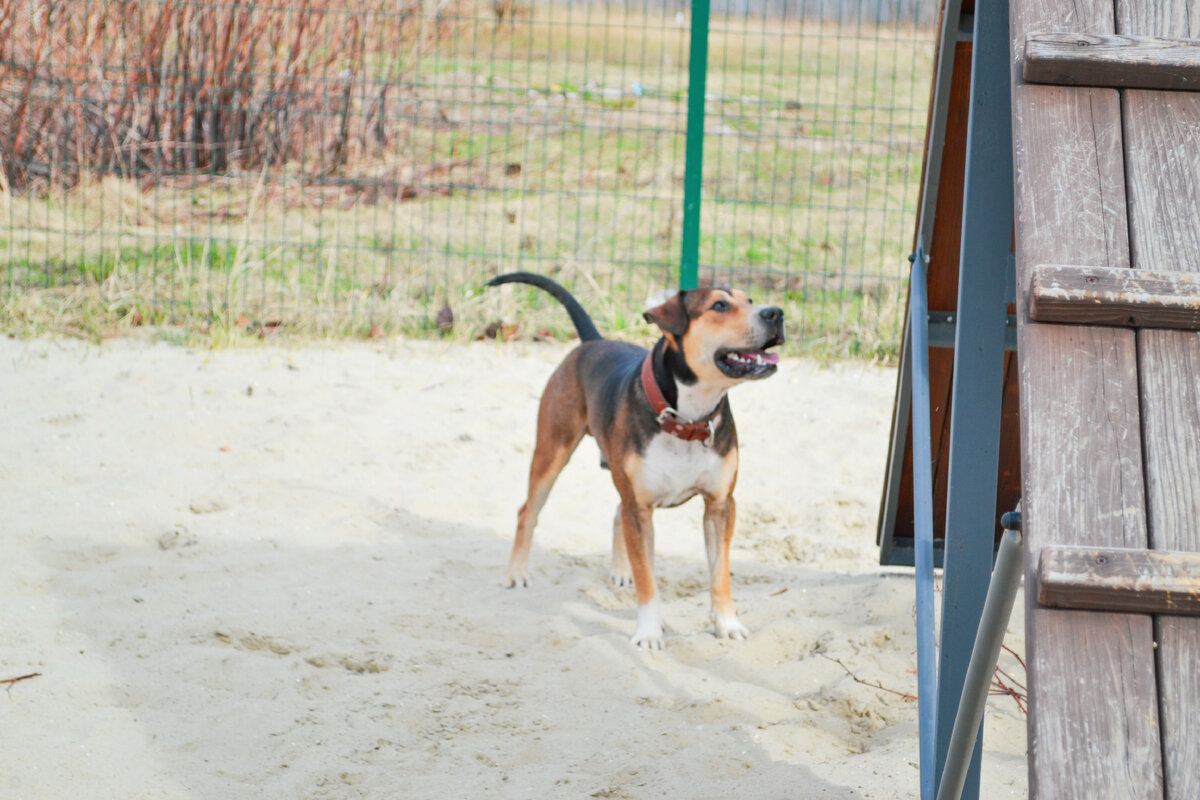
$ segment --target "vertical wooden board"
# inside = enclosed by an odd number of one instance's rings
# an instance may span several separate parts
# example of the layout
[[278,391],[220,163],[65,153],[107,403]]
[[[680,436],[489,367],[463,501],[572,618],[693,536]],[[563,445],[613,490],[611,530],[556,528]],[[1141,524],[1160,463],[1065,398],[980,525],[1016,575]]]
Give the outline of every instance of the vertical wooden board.
[[1133,267],[1165,271],[1200,271],[1200,106],[1200,94],[1193,93],[1128,90],[1124,92],[1124,121],[1128,190],[1129,222]]
[[[1105,0],[1081,0],[1075,3],[1013,0],[1011,14],[1014,51],[1013,96],[1024,525],[1027,567],[1037,563],[1041,547],[1049,543],[1147,546],[1134,336],[1126,330],[1032,324],[1024,297],[1031,267],[1070,256],[1074,262],[1129,267],[1119,100],[1117,91],[1025,85],[1021,79],[1020,52],[1027,33],[1037,30],[1113,33],[1113,5]],[[1030,793],[1037,798],[1162,797],[1151,622],[1147,617],[1049,610],[1027,598],[1027,636],[1030,700]]]
[[1195,646],[1200,639],[1200,619],[1177,616],[1161,616],[1157,620],[1160,710],[1163,733],[1163,765],[1169,798],[1200,798],[1200,742],[1197,738],[1197,711],[1200,707],[1200,673]]
[[1069,544],[1141,548],[1147,547],[1138,410],[1136,355],[1132,331],[1082,326],[1030,326],[1025,329],[1021,345],[1021,388],[1024,473],[1024,527],[1029,573],[1045,544]]
[[1156,549],[1200,552],[1200,334],[1188,331],[1144,330],[1139,332],[1138,342],[1150,544]]
[[[1086,800],[1163,797],[1157,739],[1127,735],[1114,726],[1109,693],[1115,689],[1133,693],[1120,721],[1133,731],[1153,729],[1157,726],[1156,692],[1154,671],[1146,668],[1148,659],[1130,659],[1131,651],[1145,651],[1149,616],[1143,615],[1043,609],[1039,612],[1038,635],[1057,641],[1069,641],[1074,648],[1066,670],[1057,658],[1045,663],[1048,648],[1042,647],[1027,663],[1031,674],[1037,673],[1044,704],[1056,698],[1083,698],[1062,725],[1042,726],[1037,742],[1031,742],[1030,760],[1036,755],[1041,759],[1037,785],[1030,788],[1030,797]],[[1047,709],[1036,710],[1030,707],[1031,717],[1044,714]],[[1129,750],[1117,750],[1116,744],[1130,744]]]
[[1121,152],[1121,122],[1118,91],[1109,89],[1077,88],[1019,84],[1014,87],[1014,124],[1021,140],[1014,139],[1014,166],[1018,188],[1017,207],[1026,224],[1023,232],[1018,218],[1018,283],[1027,288],[1028,274],[1037,263],[1077,263],[1129,268],[1128,230],[1125,215],[1124,167]]
[[1150,2],[1143,0],[1117,0],[1115,9],[1116,33],[1123,35],[1148,35],[1172,38],[1200,38],[1200,17],[1191,0],[1157,0]]
[[[1036,565],[1040,548],[1049,543],[1146,547],[1133,337],[1130,332],[1099,328],[1025,325],[1022,335],[1021,366],[1024,509],[1027,565]],[[1029,730],[1031,798],[1162,798],[1151,619],[1147,616],[1058,611],[1040,607],[1031,597],[1026,599],[1030,705]]]
[[[1128,90],[1123,97],[1132,259],[1135,267],[1197,272],[1200,249],[1200,94]],[[1138,333],[1138,342],[1150,545],[1157,549],[1200,551],[1200,334],[1180,331],[1145,330]],[[1159,700],[1165,785],[1168,798],[1200,798],[1200,620],[1164,616],[1157,619]],[[1200,19],[1193,2],[1117,0],[1118,29],[1125,34],[1188,38],[1200,35]]]

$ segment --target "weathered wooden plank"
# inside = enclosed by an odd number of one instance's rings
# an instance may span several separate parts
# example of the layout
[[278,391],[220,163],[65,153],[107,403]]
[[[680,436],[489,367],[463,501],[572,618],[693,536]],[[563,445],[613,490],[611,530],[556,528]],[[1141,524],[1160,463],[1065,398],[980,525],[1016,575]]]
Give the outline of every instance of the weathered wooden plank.
[[1042,550],[1038,567],[1036,588],[1038,601],[1043,605],[1064,608],[1115,611],[1133,613],[1164,613],[1200,616],[1200,553],[1190,553],[1118,548],[1047,547]]
[[1037,265],[1032,272],[1029,292],[1030,316],[1040,322],[1059,322],[1149,328],[1200,330],[1200,273],[1126,269],[1122,268],[1059,265]]
[[1065,85],[1173,90],[1200,90],[1200,41],[1187,39],[1170,39],[1148,36],[1106,35],[1050,32],[1029,34],[1025,41],[1024,78],[1027,82]]
[[[1022,79],[1023,41],[1032,31],[1115,33],[1112,0],[1081,0],[1074,3],[1012,0],[1014,152],[1016,191],[1018,304],[1024,528],[1027,556],[1027,586],[1035,585],[1032,567],[1047,544],[1145,547],[1147,540],[1133,331],[1108,328],[1040,324],[1029,318],[1026,297],[1034,264],[1083,263],[1114,267],[1129,267],[1119,99],[1117,90],[1030,85]],[[1148,616],[1053,610],[1028,597],[1026,630],[1030,696],[1029,737],[1030,795],[1036,798],[1162,798],[1161,752],[1158,734],[1151,620]]]
[[1163,742],[1163,766],[1168,797],[1177,800],[1200,797],[1200,742],[1197,737],[1197,709],[1200,705],[1200,672],[1197,668],[1197,643],[1200,639],[1200,617],[1161,616],[1157,619],[1156,634],[1159,675],[1159,711]]
[[[1194,256],[1200,244],[1200,98],[1194,94],[1130,91],[1125,96],[1126,159],[1129,176],[1129,216],[1134,266],[1197,272]],[[1192,333],[1146,330],[1138,334],[1150,541],[1155,548],[1200,551],[1200,385],[1200,337]],[[1200,798],[1200,647],[1200,626],[1194,618],[1158,617],[1157,623],[1160,712],[1166,789],[1170,798]],[[1153,3],[1119,0],[1116,6],[1121,31],[1131,34],[1197,38],[1200,34],[1200,18],[1191,0],[1161,0]]]

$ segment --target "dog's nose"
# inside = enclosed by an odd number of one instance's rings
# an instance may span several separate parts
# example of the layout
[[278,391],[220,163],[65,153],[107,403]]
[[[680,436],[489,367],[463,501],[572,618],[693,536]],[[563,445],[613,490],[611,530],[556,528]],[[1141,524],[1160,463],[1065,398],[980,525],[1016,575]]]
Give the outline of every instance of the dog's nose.
[[768,307],[760,310],[760,316],[763,321],[773,326],[782,326],[784,319],[784,314],[781,308],[777,307]]

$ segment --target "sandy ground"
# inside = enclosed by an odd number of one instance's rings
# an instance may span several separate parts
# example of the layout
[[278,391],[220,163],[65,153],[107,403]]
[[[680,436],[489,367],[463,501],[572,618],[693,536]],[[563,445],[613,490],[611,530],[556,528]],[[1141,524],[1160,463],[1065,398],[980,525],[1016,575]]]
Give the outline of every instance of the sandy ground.
[[[912,798],[918,790],[916,702],[856,682],[847,672],[902,692],[915,692],[912,576],[906,569],[879,569],[873,540],[895,371],[790,360],[768,381],[735,389],[733,400],[743,444],[733,591],[749,641],[719,641],[711,634],[699,501],[658,514],[658,570],[669,630],[664,652],[632,648],[633,592],[611,587],[607,572],[615,494],[593,442],[585,440],[551,496],[535,538],[530,589],[503,589],[503,571],[531,454],[537,396],[565,346],[412,343],[202,351],[126,339],[95,345],[2,339],[0,343],[0,535],[0,679],[40,671],[0,696],[0,796],[15,798]],[[1009,698],[992,699],[987,723],[983,796],[996,798],[1025,795],[1024,719]],[[1007,642],[1023,650],[1019,608]]]

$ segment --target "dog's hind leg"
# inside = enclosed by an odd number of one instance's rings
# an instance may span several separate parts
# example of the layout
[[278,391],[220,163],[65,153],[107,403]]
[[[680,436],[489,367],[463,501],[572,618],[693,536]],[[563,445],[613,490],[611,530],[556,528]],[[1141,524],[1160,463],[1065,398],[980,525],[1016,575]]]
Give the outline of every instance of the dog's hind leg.
[[738,621],[731,599],[729,550],[735,526],[736,508],[733,497],[717,498],[706,495],[703,524],[710,574],[712,610],[717,638],[745,639],[750,631]]
[[539,409],[537,442],[531,463],[527,499],[518,512],[518,524],[507,572],[508,587],[528,586],[528,562],[534,528],[541,510],[555,481],[586,432],[586,418],[581,395],[578,403],[562,402],[564,392],[554,391],[555,383],[565,380],[569,377],[561,370],[552,377]]
[[612,583],[620,587],[633,585],[633,574],[626,548],[621,517],[621,504],[618,504],[614,517],[613,526],[613,542],[611,576]]

